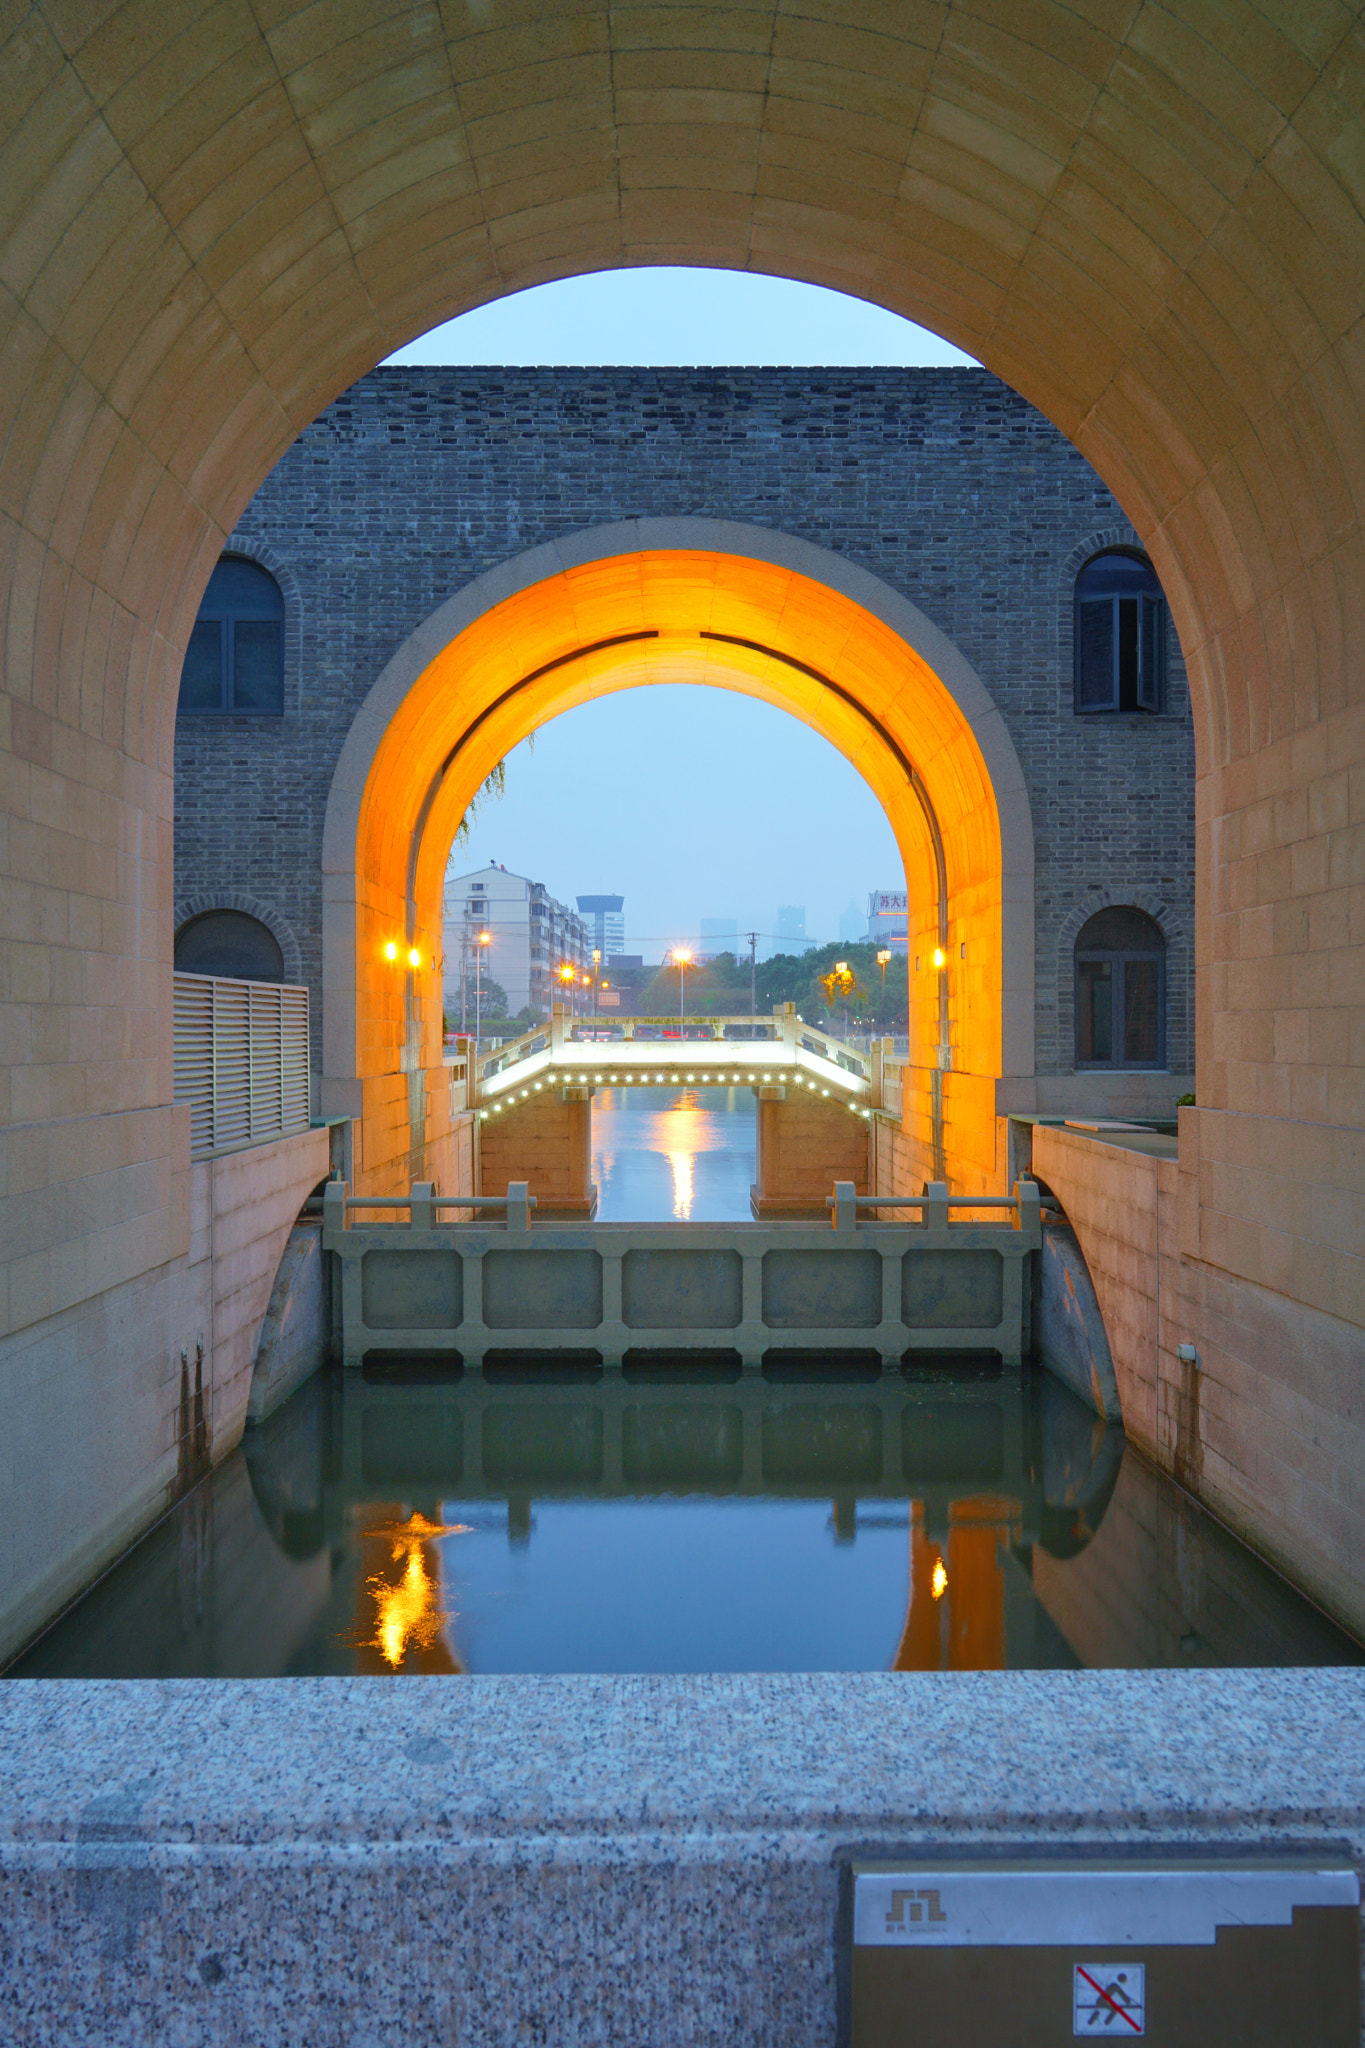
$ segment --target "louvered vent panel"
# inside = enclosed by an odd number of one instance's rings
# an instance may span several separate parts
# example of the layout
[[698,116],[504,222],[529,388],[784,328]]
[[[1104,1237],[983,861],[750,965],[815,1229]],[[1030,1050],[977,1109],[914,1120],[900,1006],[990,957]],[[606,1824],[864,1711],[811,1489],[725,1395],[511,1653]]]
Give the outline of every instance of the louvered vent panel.
[[277,986],[252,985],[250,989],[250,1128],[252,1140],[257,1141],[280,1134],[283,1128],[281,1113],[281,1081],[282,1039],[280,992]]
[[281,1067],[282,1129],[290,1133],[307,1128],[310,1120],[310,1083],[309,996],[306,988],[285,986],[280,991],[282,1008]]
[[213,1059],[213,982],[209,978],[176,974],[174,978],[173,1015],[173,1100],[189,1107],[191,1112],[191,1154],[196,1158],[214,1149]]
[[241,1146],[251,1141],[250,1096],[250,984],[217,978],[214,993],[214,1061],[215,1149]]
[[191,1108],[191,1155],[196,1158],[297,1133],[310,1127],[309,1000],[306,988],[239,981],[225,978],[176,974],[174,978],[174,1100]]

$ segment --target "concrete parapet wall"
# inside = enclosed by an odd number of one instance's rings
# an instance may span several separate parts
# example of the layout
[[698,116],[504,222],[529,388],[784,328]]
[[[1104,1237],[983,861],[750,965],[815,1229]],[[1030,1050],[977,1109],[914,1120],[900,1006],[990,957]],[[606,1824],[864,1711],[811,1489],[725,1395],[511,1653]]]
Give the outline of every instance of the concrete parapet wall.
[[836,1914],[841,1866],[849,1855],[959,1846],[1320,1845],[1365,1861],[1364,1675],[1356,1672],[1164,1672],[440,1678],[149,1683],[41,1681],[0,1689],[0,1916],[6,1934],[11,2048],[64,2048],[71,2040],[190,2041],[242,2048],[292,2036],[371,2044],[371,2048],[512,2048],[533,2039],[571,2048],[715,2041],[750,2048],[829,2048],[836,2035]]
[[187,1166],[182,1219],[185,1249],[153,1270],[0,1340],[0,1423],[6,1508],[0,1532],[0,1656],[9,1656],[128,1546],[183,1489],[242,1436],[258,1335],[288,1235],[306,1196],[329,1172],[329,1133],[317,1129]]
[[[1197,1208],[1197,1163],[1182,1114],[1182,1161],[1061,1128],[1035,1127],[1032,1167],[1065,1207],[1094,1283],[1109,1340],[1126,1429],[1148,1454],[1358,1635],[1365,1635],[1365,1420],[1361,1416],[1362,1340],[1359,1327],[1185,1253],[1181,1223]],[[1289,1181],[1283,1183],[1278,1216],[1286,1226],[1294,1218]],[[1194,1345],[1196,1360],[1179,1358],[1181,1345]]]
[[190,1109],[168,1104],[138,1109],[111,1108],[105,1115],[76,1115],[0,1129],[0,1245],[5,1250],[0,1272],[0,1336],[37,1325],[184,1254],[187,1248]]

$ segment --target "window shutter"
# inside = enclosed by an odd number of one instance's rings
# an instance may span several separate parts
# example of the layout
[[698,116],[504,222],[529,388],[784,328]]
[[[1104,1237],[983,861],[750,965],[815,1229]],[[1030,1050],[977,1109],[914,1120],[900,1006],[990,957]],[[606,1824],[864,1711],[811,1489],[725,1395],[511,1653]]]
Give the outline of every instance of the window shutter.
[[1076,640],[1076,710],[1083,711],[1116,710],[1118,703],[1116,613],[1117,599],[1107,596],[1079,602],[1077,609]]
[[1161,712],[1164,699],[1166,640],[1166,607],[1161,599],[1145,595],[1140,600],[1140,622],[1139,655],[1136,699],[1138,708],[1150,712]]

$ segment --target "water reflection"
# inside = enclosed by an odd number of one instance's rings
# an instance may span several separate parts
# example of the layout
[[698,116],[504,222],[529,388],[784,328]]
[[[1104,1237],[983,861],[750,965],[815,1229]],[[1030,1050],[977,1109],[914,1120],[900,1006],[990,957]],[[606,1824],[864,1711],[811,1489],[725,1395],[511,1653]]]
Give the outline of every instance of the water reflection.
[[750,1188],[756,1173],[756,1120],[754,1096],[750,1088],[634,1088],[598,1089],[592,1103],[593,1178],[599,1189],[600,1221],[749,1220]]
[[462,1668],[454,1655],[448,1631],[454,1618],[445,1601],[439,1542],[444,1538],[469,1533],[467,1524],[432,1521],[417,1509],[403,1520],[401,1507],[395,1507],[390,1518],[371,1523],[363,1514],[358,1532],[363,1612],[354,1636],[358,1670],[389,1671],[457,1672]]
[[824,1366],[772,1360],[763,1376],[712,1362],[703,1374],[657,1362],[641,1375],[564,1374],[527,1360],[462,1378],[319,1377],[256,1432],[11,1669],[11,1675],[155,1676],[512,1671],[931,1670],[1360,1662],[1364,1654],[1047,1375]]

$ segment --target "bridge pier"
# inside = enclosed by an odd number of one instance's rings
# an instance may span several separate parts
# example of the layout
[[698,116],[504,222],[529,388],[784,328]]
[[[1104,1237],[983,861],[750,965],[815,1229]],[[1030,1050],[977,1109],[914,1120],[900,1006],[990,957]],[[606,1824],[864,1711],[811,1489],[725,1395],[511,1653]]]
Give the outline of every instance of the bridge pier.
[[480,1186],[495,1193],[518,1181],[526,1181],[535,1193],[538,1220],[591,1220],[596,1213],[598,1192],[591,1179],[591,1086],[530,1088],[523,1099],[512,1101],[479,1121]]
[[814,1087],[799,1084],[756,1087],[757,1107],[756,1179],[751,1189],[751,1211],[757,1220],[827,1218],[826,1199],[832,1181],[852,1181],[858,1193],[869,1194],[870,1121]]

